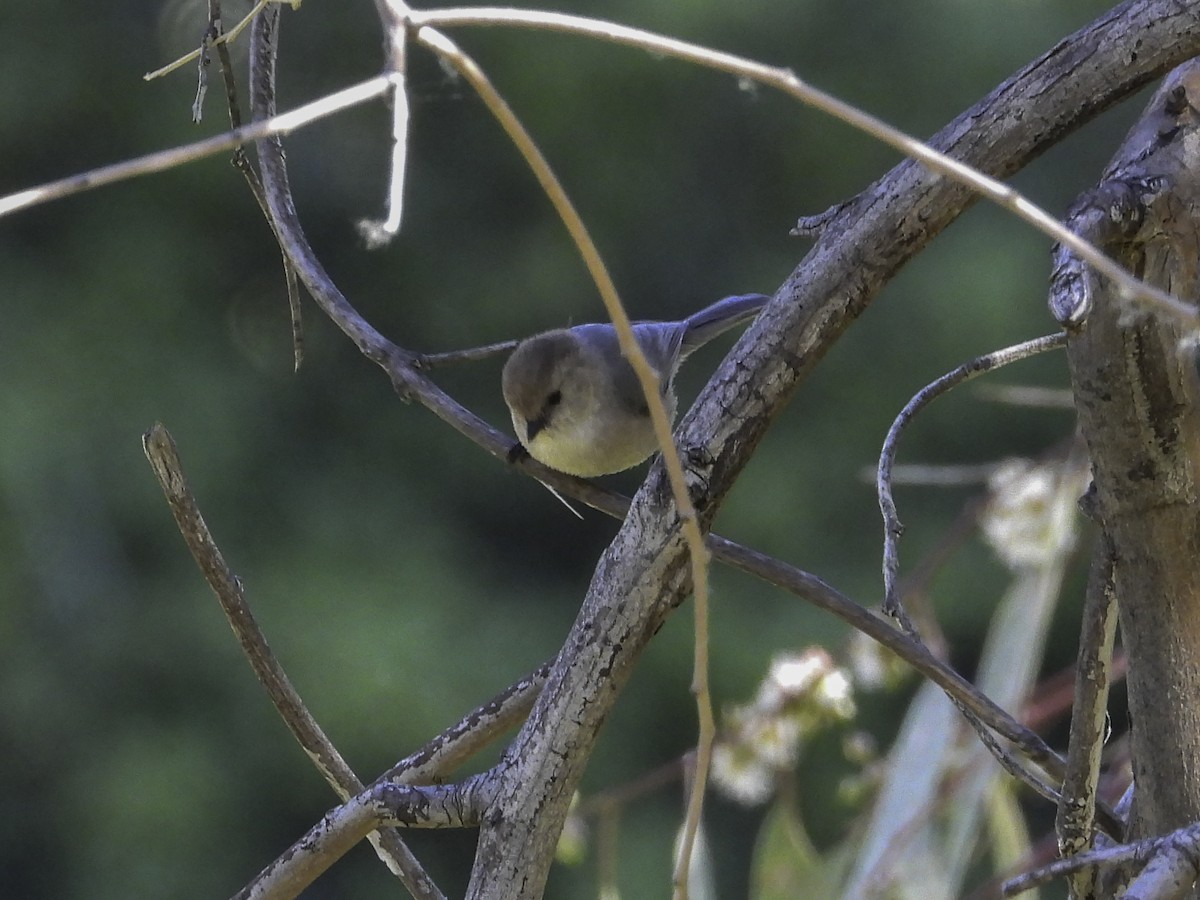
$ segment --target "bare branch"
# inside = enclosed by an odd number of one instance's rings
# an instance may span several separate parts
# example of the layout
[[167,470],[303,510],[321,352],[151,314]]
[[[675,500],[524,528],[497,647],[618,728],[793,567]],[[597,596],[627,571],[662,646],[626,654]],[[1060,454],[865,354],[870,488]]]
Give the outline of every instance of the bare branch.
[[240,580],[229,568],[213,539],[191,493],[172,438],[162,424],[155,424],[143,437],[143,448],[164,493],[184,540],[217,598],[256,675],[265,688],[290,729],[327,780],[336,781],[335,772],[348,767],[313,718],[272,652],[247,603]]
[[376,249],[385,245],[399,233],[403,217],[403,201],[407,166],[410,111],[406,77],[407,42],[408,32],[404,25],[403,17],[408,11],[405,3],[377,0],[376,5],[386,37],[386,71],[395,76],[395,88],[391,95],[392,117],[392,144],[391,167],[386,218],[381,221],[365,220],[359,223],[359,230],[369,249]]
[[[343,800],[362,792],[363,785],[312,716],[271,650],[247,603],[240,579],[230,570],[206,525],[188,485],[173,439],[161,424],[156,424],[143,437],[143,447],[189,549],[217,598],[254,672],[290,731],[325,779]],[[415,897],[425,900],[443,900],[443,896],[396,833],[389,830],[371,836],[377,852]]]
[[[210,20],[217,32],[218,39],[215,43],[220,62],[230,126],[235,129],[243,124],[236,82],[227,42],[219,38],[223,36],[220,0],[209,0]],[[293,351],[293,372],[298,372],[303,362],[304,350],[304,337],[298,285],[295,271],[284,252],[282,260],[289,309]],[[242,174],[268,224],[274,229],[266,204],[264,192],[260,181],[242,146],[237,146],[233,153],[233,164]]]
[[167,170],[266,137],[283,135],[338,112],[382,95],[391,88],[391,77],[385,75],[372,78],[277,116],[273,116],[207,139],[149,154],[0,197],[0,217],[30,207],[120,181]]
[[480,779],[474,778],[461,785],[429,786],[411,786],[388,783],[377,784],[328,813],[299,840],[268,866],[235,896],[234,900],[288,900],[297,896],[370,831],[392,825],[414,828],[463,828],[477,826],[484,803],[479,793]]
[[510,340],[477,347],[454,351],[421,354],[413,360],[413,364],[420,369],[429,370],[446,365],[462,362],[473,362],[511,351],[518,345],[519,340]]
[[901,433],[918,413],[933,400],[960,384],[981,374],[1040,353],[1066,345],[1066,334],[1053,334],[977,357],[960,366],[921,389],[906,405],[890,427],[884,442],[879,461],[876,482],[878,499],[884,522],[883,574],[884,578],[884,611],[893,616],[909,634],[916,634],[915,626],[904,610],[896,589],[899,570],[898,542],[903,530],[892,494],[891,474]]
[[1200,873],[1200,834],[1192,833],[1176,834],[1159,849],[1125,891],[1121,900],[1182,900],[1190,895],[1194,883]]
[[[1094,548],[1082,624],[1075,679],[1075,698],[1071,715],[1066,774],[1063,783],[1056,824],[1060,854],[1066,859],[1093,847],[1095,812],[1101,758],[1107,727],[1107,704],[1112,672],[1112,657],[1117,621],[1113,576],[1114,559],[1111,543],[1102,537]],[[1072,894],[1080,898],[1094,896],[1095,869],[1083,869],[1071,876]]]
[[356,797],[349,802],[330,811],[287,851],[267,866],[248,884],[234,896],[233,900],[288,900],[297,896],[369,832],[383,824],[379,810],[369,797]]
[[[261,9],[271,2],[285,2],[290,4],[294,10],[300,6],[301,0],[258,0],[254,7],[229,31],[224,33],[215,40],[218,45],[223,45],[235,39],[253,19]],[[163,76],[178,69],[195,59],[202,54],[204,48],[199,48],[165,66],[144,75],[143,80],[149,81]]]
[[[1002,889],[1005,896],[1013,896],[1087,868],[1096,869],[1130,863],[1138,867],[1145,866],[1151,879],[1157,879],[1164,870],[1168,870],[1174,878],[1187,869],[1186,859],[1190,857],[1191,872],[1185,890],[1196,877],[1195,860],[1200,854],[1200,825],[1193,824],[1164,836],[1145,839],[1133,843],[1096,850],[1057,861],[1004,882]],[[1180,897],[1181,893],[1132,893],[1122,895],[1127,900],[1164,900],[1169,897]],[[1150,861],[1163,855],[1161,863],[1152,870]]]
[[[928,385],[912,398],[893,423],[884,442],[878,467],[877,488],[880,508],[884,519],[884,577],[885,589],[884,610],[899,622],[903,630],[914,638],[918,637],[916,627],[904,609],[897,589],[899,568],[898,541],[903,530],[892,495],[891,473],[901,432],[928,403],[965,381],[982,373],[1047,350],[1065,345],[1066,335],[1050,335],[979,357],[959,367]],[[1046,798],[1058,802],[1060,797],[1058,790],[1021,766],[993,737],[979,717],[950,695],[977,733],[981,741],[1006,771]],[[1112,820],[1105,822],[1112,828]]]
[[999,734],[1021,746],[1028,756],[1057,778],[1062,774],[1062,762],[1040,737],[1026,729],[917,641],[897,629],[889,622],[842,594],[817,576],[715,535],[709,535],[709,541],[716,558],[791,592],[844,621],[891,650],[993,727]]
[[192,109],[192,116],[193,122],[198,124],[202,119],[203,113],[203,105],[208,86],[208,70],[211,63],[211,51],[214,41],[220,34],[220,21],[219,12],[210,0],[209,11],[209,22],[201,41],[198,53],[198,79],[197,90]]
[[[1200,707],[1180,699],[1200,696],[1200,572],[1194,563],[1200,536],[1200,393],[1194,352],[1186,345],[1194,333],[1171,318],[1132,313],[1119,290],[1104,279],[1081,272],[1066,251],[1056,251],[1050,305],[1071,324],[1067,355],[1080,425],[1092,462],[1093,490],[1089,492],[1089,511],[1111,543],[1115,557],[1114,586],[1129,663],[1127,679],[1133,757],[1137,762],[1137,799],[1131,835],[1165,834],[1196,821],[1200,810]],[[1140,119],[1118,150],[1099,185],[1073,205],[1069,221],[1087,235],[1097,237],[1128,264],[1166,290],[1196,302],[1200,274],[1200,59],[1172,71],[1151,99]]]
[[401,760],[376,780],[375,785],[387,781],[408,784],[415,784],[442,779],[497,738],[500,734],[524,720],[545,683],[552,661],[544,664],[465,716],[458,722],[427,743],[424,747]]
[[[658,55],[676,58],[768,85],[830,115],[927,166],[932,171],[968,187],[1070,249],[1096,269],[1117,283],[1126,297],[1150,304],[1189,323],[1198,321],[1195,309],[1139,279],[1015,190],[852,105],[801,80],[794,72],[654,33],[601,20],[543,11],[483,7],[410,12],[412,26],[482,26],[515,25],[581,34],[639,48]],[[803,219],[797,227],[807,234],[830,220],[819,216],[815,225],[813,219]],[[1188,13],[1173,5],[1166,14],[1181,17]],[[1179,28],[1186,28],[1188,23],[1176,21]]]

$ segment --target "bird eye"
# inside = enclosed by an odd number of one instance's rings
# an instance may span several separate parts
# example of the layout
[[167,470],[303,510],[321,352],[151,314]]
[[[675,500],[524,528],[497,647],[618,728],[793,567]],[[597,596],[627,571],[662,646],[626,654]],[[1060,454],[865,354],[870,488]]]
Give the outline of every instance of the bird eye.
[[560,390],[555,390],[547,396],[546,400],[547,406],[556,406],[562,401],[562,394]]

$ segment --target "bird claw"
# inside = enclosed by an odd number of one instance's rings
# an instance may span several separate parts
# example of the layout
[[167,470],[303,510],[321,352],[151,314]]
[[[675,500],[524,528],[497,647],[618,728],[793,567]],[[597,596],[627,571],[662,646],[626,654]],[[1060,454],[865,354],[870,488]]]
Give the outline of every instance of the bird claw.
[[523,462],[530,457],[528,450],[519,442],[514,442],[507,452],[506,457],[507,462],[511,464],[517,464]]

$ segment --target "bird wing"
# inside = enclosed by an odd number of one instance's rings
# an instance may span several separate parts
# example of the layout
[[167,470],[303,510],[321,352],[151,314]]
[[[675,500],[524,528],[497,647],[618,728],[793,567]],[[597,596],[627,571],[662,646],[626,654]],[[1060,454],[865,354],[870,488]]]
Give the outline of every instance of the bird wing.
[[757,314],[770,298],[760,293],[727,297],[693,314],[684,320],[679,351],[679,359],[685,358],[692,352],[735,325]]

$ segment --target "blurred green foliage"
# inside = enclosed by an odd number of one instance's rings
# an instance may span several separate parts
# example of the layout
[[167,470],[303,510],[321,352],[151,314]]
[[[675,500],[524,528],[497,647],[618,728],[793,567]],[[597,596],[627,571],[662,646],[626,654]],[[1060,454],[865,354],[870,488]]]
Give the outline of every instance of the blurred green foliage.
[[[387,382],[306,302],[307,363],[293,376],[279,253],[249,193],[223,157],[0,219],[0,866],[5,897],[210,897],[231,894],[335,802],[269,707],[183,546],[141,453],[139,435],[158,419],[174,433],[204,512],[284,664],[343,753],[367,779],[557,650],[614,524],[592,512],[579,523],[540,487],[464,442],[421,408],[398,403]],[[584,214],[633,316],[671,318],[730,292],[772,291],[806,252],[791,224],[859,191],[897,161],[893,152],[808,109],[712,73],[563,35],[478,29],[457,34],[522,116]],[[471,346],[602,315],[600,302],[550,206],[481,104],[421,51],[412,53],[413,130],[404,234],[386,251],[365,252],[354,222],[381,214],[387,175],[389,114],[378,103],[296,133],[286,141],[299,210],[318,253],[359,310],[395,341],[421,351]],[[972,355],[1053,329],[1043,306],[1049,247],[1043,238],[997,210],[976,207],[897,278],[800,390],[718,518],[717,530],[814,571],[865,603],[879,597],[880,527],[872,489],[862,479],[894,414],[920,385]],[[916,134],[928,135],[1012,72],[1108,6],[1080,0],[633,3],[603,8],[602,15],[781,65]],[[221,131],[227,122],[216,80],[200,127],[190,124],[194,67],[148,84],[140,76],[195,46],[205,25],[201,0],[129,1],[87,8],[55,0],[0,7],[0,193]],[[679,754],[694,741],[687,611],[661,632],[607,726],[584,789],[617,785]],[[712,653],[717,704],[749,695],[773,651],[843,643],[842,626],[751,578],[716,569]],[[284,16],[280,76],[283,109],[375,73],[383,59],[373,4],[309,2]],[[1068,414],[1003,408],[965,394],[935,404],[902,446],[902,460],[950,463],[1038,452],[1071,432]],[[1140,104],[1132,100],[1061,144],[1015,182],[1057,213],[1096,176]],[[620,882],[630,897],[663,896],[681,797],[674,791],[642,801],[623,817]],[[966,669],[1004,574],[976,545],[936,581],[934,599]],[[759,813],[716,799],[707,816],[718,880],[727,897],[745,892]],[[969,492],[900,489],[910,561],[933,543]],[[395,896],[395,884],[361,846],[305,896]],[[505,425],[496,360],[439,374],[449,392],[496,425]],[[413,844],[449,895],[463,892],[473,836],[419,834]],[[832,777],[814,761],[798,778],[800,804],[817,845],[835,838],[845,817],[805,805],[805,785]],[[593,896],[588,864],[553,871],[548,897]],[[1030,363],[999,379],[1065,387],[1062,357]],[[689,362],[682,393],[694,393],[723,347]],[[888,737],[897,711],[882,703],[864,727]],[[1065,643],[1047,668],[1065,665],[1075,650]],[[578,0],[544,8],[598,12]],[[244,87],[245,39],[233,50]]]

